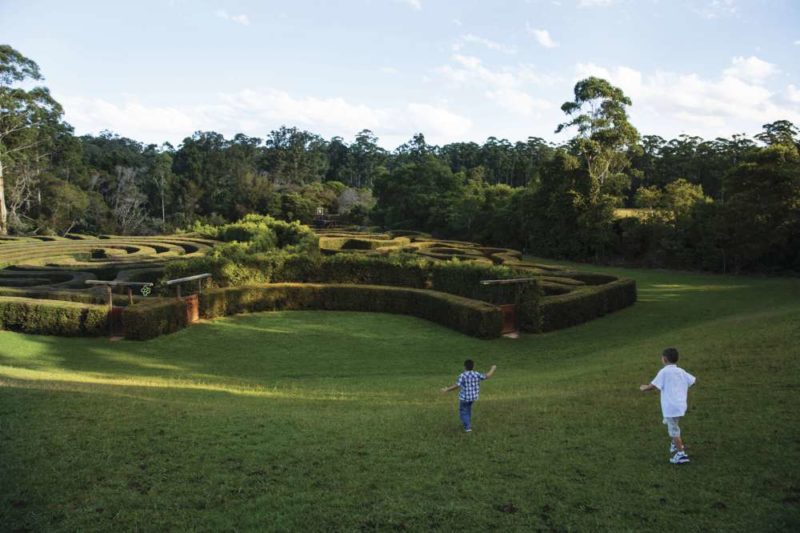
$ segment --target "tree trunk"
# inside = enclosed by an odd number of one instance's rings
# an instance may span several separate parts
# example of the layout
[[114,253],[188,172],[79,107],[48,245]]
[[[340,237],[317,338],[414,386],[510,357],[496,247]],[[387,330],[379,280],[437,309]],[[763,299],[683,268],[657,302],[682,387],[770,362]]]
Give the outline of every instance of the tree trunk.
[[2,161],[0,161],[0,235],[7,235],[8,231],[8,214],[6,206],[4,184],[3,172],[3,168]]

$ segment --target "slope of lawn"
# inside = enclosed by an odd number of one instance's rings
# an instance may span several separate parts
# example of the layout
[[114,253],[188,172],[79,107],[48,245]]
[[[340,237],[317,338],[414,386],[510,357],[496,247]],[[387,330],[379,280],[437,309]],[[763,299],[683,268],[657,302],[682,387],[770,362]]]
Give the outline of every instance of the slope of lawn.
[[[576,328],[513,340],[480,341],[415,318],[373,314],[332,312],[285,312],[225,318],[147,342],[55,338],[0,332],[0,530],[457,530],[729,530],[752,531],[797,530],[800,525],[800,280],[708,276],[685,273],[605,269],[637,280],[640,300],[635,306]],[[668,441],[656,394],[637,391],[660,369],[660,350],[675,345],[682,355],[680,364],[699,378],[689,397],[690,411],[682,424],[692,463],[684,466],[668,465]],[[497,376],[484,384],[472,435],[459,430],[456,393],[440,394],[439,389],[453,382],[467,356],[475,359],[480,370],[497,363]]]

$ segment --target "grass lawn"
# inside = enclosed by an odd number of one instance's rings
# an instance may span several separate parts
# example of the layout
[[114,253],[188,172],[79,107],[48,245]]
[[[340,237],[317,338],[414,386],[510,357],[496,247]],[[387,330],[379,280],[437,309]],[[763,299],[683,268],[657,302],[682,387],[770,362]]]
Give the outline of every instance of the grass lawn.
[[[147,342],[70,339],[0,332],[0,530],[430,530],[705,530],[774,531],[800,529],[800,280],[747,278],[596,268],[636,278],[640,300],[635,306],[582,326],[543,335],[483,342],[411,317],[343,312],[283,312],[225,318]],[[682,352],[680,365],[698,377],[682,427],[692,463],[681,467],[668,464],[669,439],[661,422],[658,394],[637,391],[659,371],[661,349],[674,345]],[[497,363],[496,378],[485,383],[474,411],[474,433],[460,431],[456,393],[440,394],[439,389],[454,382],[465,357],[474,357],[480,370]]]

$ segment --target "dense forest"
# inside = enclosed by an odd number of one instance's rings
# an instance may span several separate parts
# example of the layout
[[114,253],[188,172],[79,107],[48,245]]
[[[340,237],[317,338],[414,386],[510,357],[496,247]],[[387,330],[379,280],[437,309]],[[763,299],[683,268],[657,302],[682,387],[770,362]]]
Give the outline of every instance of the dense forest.
[[43,78],[36,63],[5,44],[0,47],[0,234],[152,234],[191,229],[195,223],[223,223],[253,212],[311,224],[320,207],[346,224],[429,231],[437,236],[519,248],[538,256],[731,272],[800,272],[800,134],[789,120],[769,123],[753,139],[743,135],[709,140],[684,135],[670,140],[637,132],[626,111],[633,104],[620,89],[599,78],[588,78],[577,83],[571,100],[564,103],[565,122],[553,128],[574,133],[574,138],[559,146],[535,137],[517,143],[491,137],[482,144],[467,142],[436,146],[427,143],[422,132],[391,152],[382,148],[371,130],[360,131],[351,142],[336,136],[330,140],[296,128],[265,125],[265,139],[239,134],[229,138],[215,132],[196,132],[176,146],[146,144],[108,132],[78,137],[63,119],[63,110],[41,83]]

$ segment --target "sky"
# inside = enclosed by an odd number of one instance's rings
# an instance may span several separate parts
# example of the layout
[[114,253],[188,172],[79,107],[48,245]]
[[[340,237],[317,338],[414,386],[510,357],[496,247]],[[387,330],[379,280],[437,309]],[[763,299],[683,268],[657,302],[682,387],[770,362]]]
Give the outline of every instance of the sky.
[[763,124],[784,118],[800,125],[800,0],[394,0],[192,1],[0,0],[0,40],[37,62],[52,93],[65,109],[65,117],[79,135],[109,130],[146,143],[178,143],[197,130],[213,130],[229,136],[239,132],[262,138],[282,125],[305,129],[329,138],[340,135],[349,143],[361,129],[371,129],[389,150],[421,131],[432,144],[462,141],[484,142],[489,135],[516,141],[533,136],[559,143],[575,132],[553,133],[565,117],[560,109],[578,80],[592,75],[606,78],[633,99],[629,117],[640,133],[672,138],[684,133],[709,138],[759,132]]

